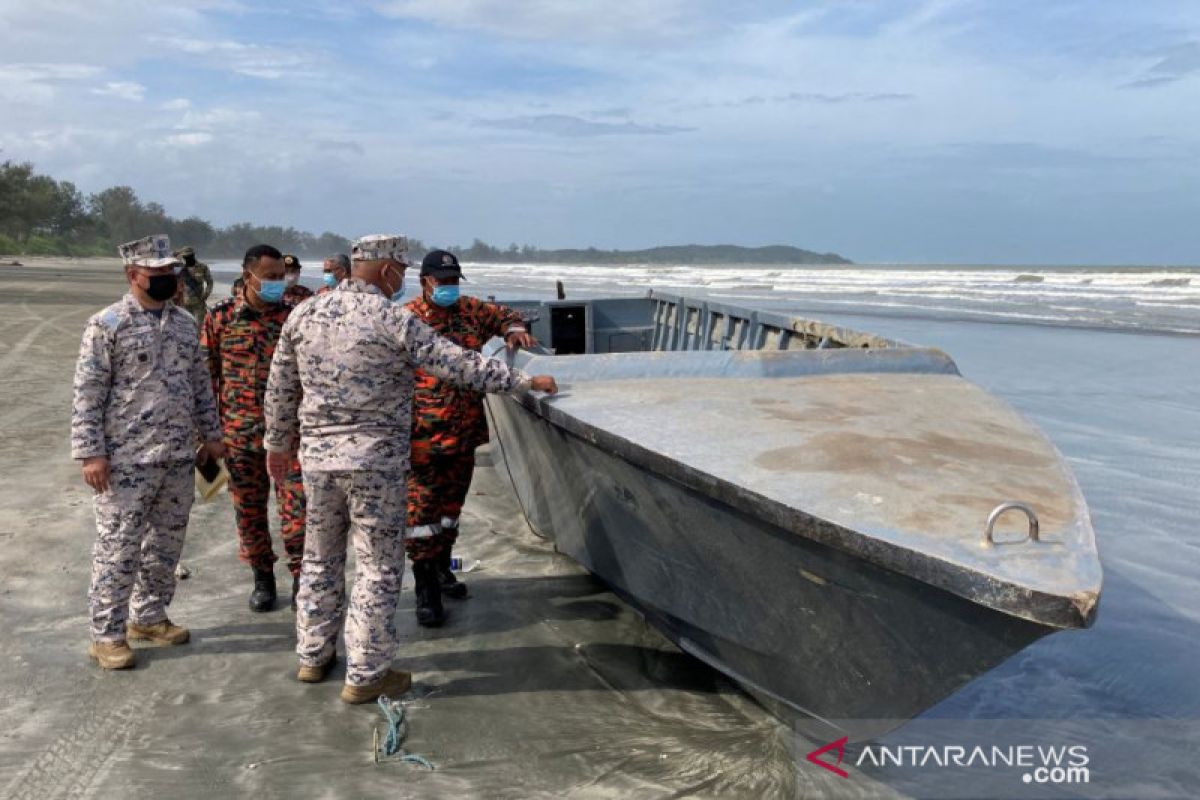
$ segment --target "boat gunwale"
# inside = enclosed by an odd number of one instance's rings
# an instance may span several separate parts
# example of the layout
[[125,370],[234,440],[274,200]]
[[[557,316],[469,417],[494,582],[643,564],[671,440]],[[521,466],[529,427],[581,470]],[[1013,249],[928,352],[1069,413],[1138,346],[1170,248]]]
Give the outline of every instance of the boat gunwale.
[[[793,533],[871,563],[928,584],[997,611],[1054,628],[1087,628],[1094,622],[1100,587],[1067,595],[1043,591],[956,562],[856,531],[786,504],[731,481],[717,477],[571,415],[545,399],[528,394],[506,398],[580,440],[641,468],[652,470],[655,474]],[[1068,468],[1063,470],[1076,500],[1086,509],[1079,486]],[[1056,447],[1038,431],[1064,464]],[[526,360],[537,356],[524,352],[517,357]]]

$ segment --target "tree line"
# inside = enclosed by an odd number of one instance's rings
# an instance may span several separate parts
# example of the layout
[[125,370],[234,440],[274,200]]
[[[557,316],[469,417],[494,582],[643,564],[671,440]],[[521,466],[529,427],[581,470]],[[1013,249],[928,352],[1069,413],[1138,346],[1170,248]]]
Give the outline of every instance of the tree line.
[[[113,256],[117,245],[154,233],[166,233],[177,248],[190,244],[201,258],[239,258],[252,245],[269,242],[284,252],[311,258],[350,252],[350,239],[330,231],[317,235],[290,227],[256,225],[244,222],[220,228],[198,217],[174,218],[158,202],[143,202],[130,186],[115,186],[86,196],[72,183],[36,173],[32,164],[7,161],[0,164],[0,254],[26,255]],[[735,263],[808,264],[847,264],[851,262],[834,253],[819,253],[790,246],[744,247],[729,245],[690,245],[659,247],[641,250],[549,249],[514,244],[502,249],[477,239],[469,246],[445,247],[466,262],[583,264],[724,264]],[[425,243],[410,237],[410,257],[415,263],[428,251]]]
[[331,231],[318,235],[288,227],[239,223],[220,228],[196,216],[179,219],[168,214],[159,202],[143,202],[130,186],[117,186],[86,196],[72,183],[36,173],[32,164],[7,161],[0,164],[0,253],[39,255],[113,256],[117,245],[153,233],[167,233],[176,246],[192,245],[201,256],[237,257],[254,244],[269,242],[287,252],[315,256],[349,251],[349,239]]

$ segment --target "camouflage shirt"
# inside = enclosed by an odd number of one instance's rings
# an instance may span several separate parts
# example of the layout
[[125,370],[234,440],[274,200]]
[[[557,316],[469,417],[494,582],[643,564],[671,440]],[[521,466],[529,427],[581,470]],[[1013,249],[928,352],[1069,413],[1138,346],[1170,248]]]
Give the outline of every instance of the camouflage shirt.
[[75,374],[71,437],[72,458],[79,459],[107,455],[114,464],[135,464],[193,460],[198,440],[217,441],[221,436],[211,388],[197,341],[195,323],[190,314],[168,302],[159,317],[146,311],[130,293],[88,320],[85,328]]
[[314,296],[313,290],[301,284],[297,283],[286,288],[284,295],[285,302],[289,303],[294,306]]
[[195,261],[194,265],[181,267],[179,275],[179,280],[184,289],[185,304],[194,307],[203,306],[210,295],[214,284],[210,269],[204,262]]
[[[438,453],[457,453],[471,450],[488,441],[489,436],[482,394],[441,380],[419,369],[416,374],[413,417],[413,447],[424,447]],[[421,295],[404,306],[438,333],[462,347],[478,352],[491,338],[504,335],[512,326],[525,327],[520,313],[504,306],[463,295],[449,308],[440,307]]]
[[528,375],[463,348],[437,335],[408,310],[386,299],[377,288],[351,278],[332,291],[302,303],[287,321],[275,353],[266,398],[267,431],[264,444],[269,451],[288,452],[299,442],[300,461],[305,471],[366,470],[407,471],[415,368],[479,391],[516,392],[528,388]]
[[263,401],[272,359],[284,323],[294,308],[289,304],[271,305],[259,312],[241,298],[231,298],[218,303],[207,315],[200,333],[200,343],[206,358],[226,443],[230,447],[246,450],[261,450],[264,427]]

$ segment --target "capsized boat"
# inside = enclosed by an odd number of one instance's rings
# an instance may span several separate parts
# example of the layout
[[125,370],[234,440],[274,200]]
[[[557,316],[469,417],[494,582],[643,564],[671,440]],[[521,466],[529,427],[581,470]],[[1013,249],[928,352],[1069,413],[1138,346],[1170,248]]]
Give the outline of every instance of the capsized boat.
[[944,352],[807,320],[653,292],[647,297],[519,303],[548,352],[505,354],[528,372],[554,374],[562,389],[556,398],[489,396],[487,402],[498,450],[532,529],[599,577],[684,650],[734,679],[767,706],[814,735],[845,734],[858,741],[878,735],[910,719],[1044,635],[1092,624],[1103,577],[1085,499],[1063,457],[1035,426],[962,375]]

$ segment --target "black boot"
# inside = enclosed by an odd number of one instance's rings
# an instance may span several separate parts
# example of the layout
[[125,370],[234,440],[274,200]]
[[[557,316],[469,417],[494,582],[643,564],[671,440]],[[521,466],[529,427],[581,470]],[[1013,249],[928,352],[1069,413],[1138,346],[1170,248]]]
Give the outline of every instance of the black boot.
[[418,624],[427,627],[440,627],[444,622],[446,617],[441,598],[441,587],[437,572],[437,564],[432,560],[414,561],[412,566],[415,582],[416,604],[415,614]]
[[264,612],[274,609],[277,598],[277,593],[274,573],[272,569],[254,569],[254,588],[249,600],[251,611]]
[[451,568],[452,548],[447,546],[435,560],[437,567],[437,574],[441,587],[442,594],[453,599],[462,599],[468,597],[468,590],[466,584],[459,581]]
[[293,578],[293,582],[291,598],[291,609],[294,613],[297,609],[297,597],[300,586],[300,576],[296,574]]

